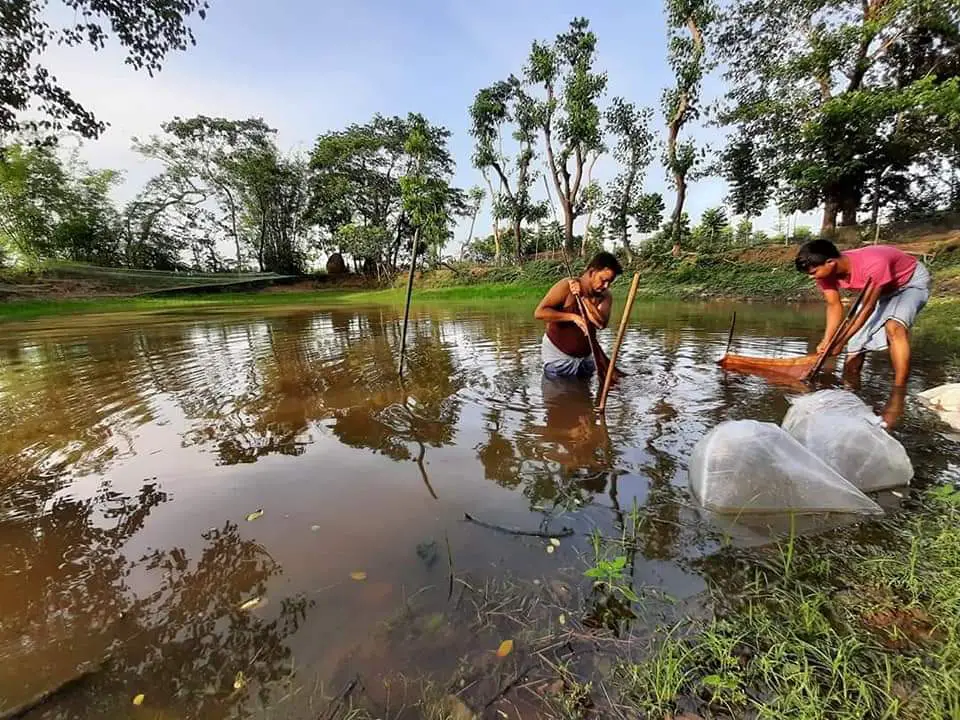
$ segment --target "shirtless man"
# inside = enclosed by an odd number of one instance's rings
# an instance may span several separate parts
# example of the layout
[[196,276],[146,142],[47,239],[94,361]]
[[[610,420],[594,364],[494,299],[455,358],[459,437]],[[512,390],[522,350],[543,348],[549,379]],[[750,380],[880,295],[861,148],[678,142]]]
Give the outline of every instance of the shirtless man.
[[[596,330],[607,328],[612,305],[609,287],[622,272],[622,266],[610,252],[600,252],[593,258],[579,279],[562,279],[551,288],[537,306],[534,317],[547,323],[541,349],[544,373],[551,378],[590,378],[597,370],[591,351],[591,338],[595,341]],[[583,301],[586,318],[580,313],[577,304],[578,295]]]

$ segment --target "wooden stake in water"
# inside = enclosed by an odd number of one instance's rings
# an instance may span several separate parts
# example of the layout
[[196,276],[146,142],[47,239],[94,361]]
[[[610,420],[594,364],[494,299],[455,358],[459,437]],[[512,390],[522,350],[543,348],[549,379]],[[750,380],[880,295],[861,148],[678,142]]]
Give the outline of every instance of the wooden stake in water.
[[398,365],[398,374],[401,380],[403,373],[406,342],[408,323],[415,269],[419,244],[420,228],[418,227],[414,234],[413,251],[411,260],[406,293],[405,307],[402,327],[401,342]]
[[607,368],[607,370],[597,409],[602,414],[605,410],[606,400],[615,370],[615,365],[629,319],[629,317],[638,287],[640,276],[639,271],[634,275],[627,299],[623,311],[617,336]]

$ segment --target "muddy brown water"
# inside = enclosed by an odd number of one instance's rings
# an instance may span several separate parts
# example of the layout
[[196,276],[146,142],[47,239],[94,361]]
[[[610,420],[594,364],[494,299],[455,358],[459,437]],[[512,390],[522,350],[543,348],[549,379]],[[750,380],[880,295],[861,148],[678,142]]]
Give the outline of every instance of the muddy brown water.
[[[106,658],[99,671],[41,705],[28,718],[317,717],[317,708],[281,709],[292,680],[322,689],[353,673],[441,671],[451,657],[359,652],[412,596],[442,611],[451,565],[474,582],[507,576],[549,582],[563,567],[580,573],[590,558],[588,532],[617,533],[615,510],[636,506],[648,521],[634,568],[636,585],[694,601],[705,585],[702,560],[723,542],[768,543],[767,530],[744,525],[722,526],[699,511],[686,490],[686,457],[704,432],[728,417],[780,421],[794,389],[718,370],[732,310],[738,310],[737,351],[772,354],[806,353],[814,347],[822,318],[819,307],[712,304],[642,303],[637,308],[618,363],[630,375],[611,393],[604,425],[592,413],[595,384],[581,389],[543,381],[539,361],[540,326],[526,308],[501,305],[415,308],[406,380],[402,386],[394,374],[401,322],[396,307],[286,308],[74,317],[0,326],[0,712],[36,696]],[[956,475],[957,441],[911,397],[896,432],[912,456],[920,485]],[[541,538],[513,536],[465,521],[463,513],[505,527],[576,531],[551,554]],[[919,346],[911,386],[914,392],[946,381],[935,347]],[[862,396],[879,409],[889,391],[889,366],[881,356],[865,367]],[[238,671],[247,684],[233,688]]]

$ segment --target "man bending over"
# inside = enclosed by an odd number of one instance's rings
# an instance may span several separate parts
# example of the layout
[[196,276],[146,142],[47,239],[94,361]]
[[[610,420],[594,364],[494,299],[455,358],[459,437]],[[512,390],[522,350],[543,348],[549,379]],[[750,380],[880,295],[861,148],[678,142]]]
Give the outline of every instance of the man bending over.
[[911,256],[892,246],[877,245],[841,252],[829,240],[819,239],[804,244],[799,250],[795,260],[796,269],[814,278],[822,291],[827,305],[825,333],[816,351],[822,351],[841,322],[843,314],[839,289],[861,291],[869,280],[873,281],[871,288],[865,295],[862,309],[834,346],[832,354],[837,355],[847,345],[847,357],[843,373],[858,379],[866,351],[881,351],[889,348],[895,387],[905,386],[910,372],[910,349],[909,330],[917,315],[927,302],[930,290],[930,275],[926,268]]
[[[596,343],[596,330],[607,328],[612,305],[612,297],[609,291],[610,284],[622,273],[622,266],[610,252],[600,252],[591,261],[579,279],[565,279],[558,282],[548,291],[535,310],[534,317],[547,323],[542,342],[542,357],[544,372],[549,377],[563,377],[590,378],[597,370],[590,343]],[[585,317],[579,310],[577,297],[582,298]]]

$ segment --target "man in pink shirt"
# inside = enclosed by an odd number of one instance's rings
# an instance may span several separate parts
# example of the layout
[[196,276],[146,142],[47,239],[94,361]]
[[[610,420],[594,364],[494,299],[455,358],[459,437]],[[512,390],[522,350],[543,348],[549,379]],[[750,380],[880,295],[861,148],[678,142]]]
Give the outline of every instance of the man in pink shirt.
[[855,377],[859,375],[866,352],[889,349],[894,375],[894,387],[906,386],[910,368],[909,329],[929,298],[930,276],[926,268],[914,258],[892,246],[877,245],[841,252],[829,240],[819,239],[804,244],[799,250],[795,260],[796,269],[814,278],[822,291],[827,305],[825,333],[818,347],[818,353],[825,347],[842,320],[843,312],[839,293],[840,289],[861,291],[871,279],[872,286],[865,294],[862,309],[835,345],[833,354],[839,354],[843,347],[848,347],[844,371]]

